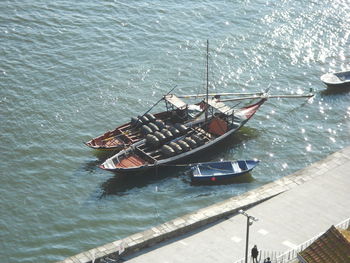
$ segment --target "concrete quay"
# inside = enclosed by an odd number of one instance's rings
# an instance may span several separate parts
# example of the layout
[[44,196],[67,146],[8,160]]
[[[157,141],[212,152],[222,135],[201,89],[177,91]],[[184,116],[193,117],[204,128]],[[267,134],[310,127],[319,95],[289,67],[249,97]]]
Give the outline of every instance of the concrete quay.
[[260,250],[284,252],[291,249],[324,231],[330,227],[350,217],[350,207],[348,203],[350,199],[350,147],[347,147],[295,173],[243,194],[183,216],[150,229],[65,259],[60,263],[77,263],[98,262],[103,258],[120,259],[124,262],[137,263],[150,262],[154,263],[199,262],[234,262],[244,257],[246,229],[246,218],[237,212],[243,208],[248,214],[260,219],[250,227],[249,248],[256,244]]

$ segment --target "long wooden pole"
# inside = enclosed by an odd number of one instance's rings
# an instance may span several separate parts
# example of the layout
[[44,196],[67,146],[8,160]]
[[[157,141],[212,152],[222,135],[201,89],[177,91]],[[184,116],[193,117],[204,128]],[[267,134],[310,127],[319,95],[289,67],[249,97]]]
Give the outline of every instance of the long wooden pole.
[[314,96],[314,94],[301,94],[299,95],[269,95],[266,97],[271,98],[310,98]]
[[212,96],[217,96],[215,95],[224,96],[241,96],[258,95],[262,95],[265,93],[263,92],[257,92],[255,93],[210,93],[206,94],[188,95],[177,95],[177,97],[182,98],[191,98],[206,97],[207,95]]
[[[164,100],[165,96],[169,95],[177,86],[176,84],[169,92],[156,102],[153,106],[140,116],[139,115],[137,119],[139,120],[142,116],[143,116],[150,112],[160,101]],[[139,127],[139,124],[141,123],[137,123],[136,127]]]
[[310,98],[314,96],[314,94],[304,94],[302,95],[262,95],[246,97],[237,98],[227,99],[220,100],[220,102],[237,101],[251,99],[268,98],[266,99],[273,98]]
[[164,100],[164,98],[172,92],[177,86],[176,84],[166,95],[163,95],[163,97],[157,101],[154,105],[141,116],[138,117],[141,117],[145,115],[153,109],[160,101]]

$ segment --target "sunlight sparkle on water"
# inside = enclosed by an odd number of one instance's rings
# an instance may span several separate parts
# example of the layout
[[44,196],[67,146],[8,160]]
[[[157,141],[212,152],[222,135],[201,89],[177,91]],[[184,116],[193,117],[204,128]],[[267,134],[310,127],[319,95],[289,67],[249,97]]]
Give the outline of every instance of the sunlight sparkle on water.
[[299,89],[295,92],[299,95],[300,95],[304,93],[304,91],[302,89],[298,88]]
[[341,60],[344,61],[346,60],[346,55],[345,57],[344,52],[345,51],[341,50],[339,55]]
[[324,111],[324,107],[320,107],[319,112],[322,114],[326,113]]
[[315,102],[314,101],[315,96],[312,97],[307,100],[307,103],[311,104]]
[[[0,262],[6,262],[11,254],[11,262],[31,261],[38,262],[42,257],[41,251],[33,248],[33,244],[46,248],[45,257],[55,262],[96,246],[96,237],[99,243],[110,243],[110,238],[106,232],[113,232],[113,239],[120,239],[213,204],[243,194],[305,167],[350,144],[350,93],[328,91],[319,78],[322,73],[349,68],[350,10],[349,0],[321,1],[219,1],[213,2],[189,1],[185,4],[171,1],[164,2],[136,1],[130,3],[114,0],[110,1],[89,1],[88,9],[66,1],[56,1],[46,9],[34,1],[6,1],[2,6],[1,18],[10,22],[0,28],[2,35],[2,65],[0,71],[3,87],[0,92],[0,133],[9,151],[3,151],[1,184],[2,206],[14,208],[1,210],[0,226],[5,221],[6,227],[1,229],[2,239],[6,240],[4,253],[0,253]],[[152,114],[165,110],[162,102],[152,107],[163,93],[177,85],[176,94],[203,94],[206,78],[206,40],[210,32],[208,76],[211,92],[258,92],[270,87],[271,94],[309,94],[311,87],[316,96],[309,99],[269,99],[243,128],[224,143],[196,159],[202,161],[254,158],[262,159],[261,163],[252,174],[260,180],[248,180],[241,185],[235,182],[214,186],[200,185],[192,186],[184,169],[163,169],[156,174],[151,171],[136,180],[122,175],[106,172],[99,168],[100,163],[112,154],[87,149],[81,142],[100,135],[149,110]],[[59,238],[52,238],[52,226],[62,226],[73,231],[61,231]],[[244,101],[239,105],[228,101],[226,106],[243,107]],[[72,247],[71,240],[85,240]],[[23,133],[20,144],[14,138]],[[189,103],[200,100],[194,98],[184,102]],[[169,201],[174,205],[169,211]]]
[[310,152],[312,149],[312,145],[311,144],[307,144],[309,145],[305,148],[306,150],[306,151]]
[[329,128],[326,130],[331,134],[336,135],[337,131],[336,133],[336,130],[331,130],[333,129]]

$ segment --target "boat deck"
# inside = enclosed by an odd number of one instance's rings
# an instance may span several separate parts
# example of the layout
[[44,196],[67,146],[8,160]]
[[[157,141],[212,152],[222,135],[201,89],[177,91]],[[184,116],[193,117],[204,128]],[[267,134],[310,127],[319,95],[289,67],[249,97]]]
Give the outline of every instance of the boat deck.
[[[164,159],[164,158],[160,149],[161,148],[153,149],[149,147],[148,147],[145,143],[137,147],[137,149],[139,153],[141,152],[143,157],[147,156],[148,160],[152,162],[159,160]],[[199,127],[194,127],[189,129],[191,130],[187,133],[190,134],[194,134],[198,136],[202,139],[204,143],[206,143],[214,138],[214,136],[206,131]]]
[[147,162],[143,159],[136,155],[131,155],[126,158],[120,161],[116,166],[116,167],[121,168],[135,167],[147,164]]
[[140,131],[133,128],[129,126],[127,127],[119,128],[118,130],[121,136],[125,138],[126,138],[129,143],[132,144],[138,141],[143,137],[140,132]]

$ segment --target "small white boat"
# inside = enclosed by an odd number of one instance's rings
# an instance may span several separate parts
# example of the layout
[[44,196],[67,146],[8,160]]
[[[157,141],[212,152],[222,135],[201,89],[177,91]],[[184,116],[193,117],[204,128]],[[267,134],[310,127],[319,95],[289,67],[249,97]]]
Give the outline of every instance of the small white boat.
[[333,87],[340,88],[346,88],[350,87],[350,71],[341,71],[343,72],[327,73],[325,74],[320,77],[321,81],[327,85],[329,87],[335,88]]

